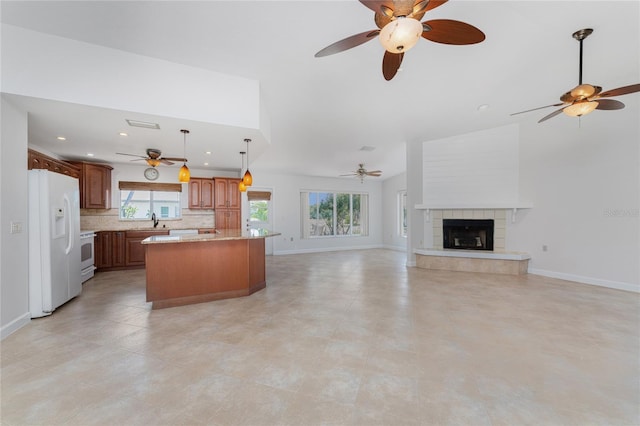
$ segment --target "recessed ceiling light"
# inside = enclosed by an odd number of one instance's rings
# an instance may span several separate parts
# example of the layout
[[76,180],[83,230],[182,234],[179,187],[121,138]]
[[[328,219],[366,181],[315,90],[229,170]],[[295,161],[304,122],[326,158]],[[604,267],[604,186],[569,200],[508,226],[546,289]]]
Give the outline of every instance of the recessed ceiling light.
[[120,131],[119,136],[122,136],[125,137],[129,135],[125,132],[121,132]]
[[204,165],[207,166],[210,164],[205,162]]
[[478,112],[479,111],[484,111],[488,109],[489,109],[489,105],[487,104],[483,104],[477,107]]
[[205,154],[210,155],[213,153],[211,151],[207,151],[206,153],[205,151]]
[[139,127],[151,129],[160,129],[160,128],[159,124],[155,123],[146,122],[128,119],[126,119],[127,123],[131,126],[135,127]]
[[66,137],[60,136],[59,137],[58,135],[57,140],[64,141],[66,140]]
[[87,153],[87,156],[90,157],[94,157],[94,154],[92,153]]

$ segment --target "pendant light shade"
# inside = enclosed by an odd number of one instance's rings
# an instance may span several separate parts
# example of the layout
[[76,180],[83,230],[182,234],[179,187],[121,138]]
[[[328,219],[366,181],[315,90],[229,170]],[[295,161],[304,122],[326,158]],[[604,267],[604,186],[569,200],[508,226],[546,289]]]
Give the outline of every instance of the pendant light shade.
[[249,142],[251,142],[251,139],[244,139],[247,145],[247,169],[243,176],[242,180],[246,188],[252,185],[252,180],[253,182],[252,176],[249,170]]
[[182,164],[184,165],[180,168],[178,178],[179,182],[181,182],[186,183],[190,181],[190,171],[186,165],[187,164]]
[[[238,190],[241,192],[246,192],[246,186],[243,179],[241,179],[238,185]],[[245,152],[240,152],[242,160],[242,164],[241,166],[240,173],[242,173],[242,171],[244,168],[244,158]]]
[[190,180],[190,172],[187,166],[186,165],[186,136],[189,132],[189,130],[183,129],[179,131],[183,132],[183,148],[184,148],[183,152],[184,156],[183,155],[184,162],[183,160],[183,165],[180,169],[178,177],[179,182],[189,182]]

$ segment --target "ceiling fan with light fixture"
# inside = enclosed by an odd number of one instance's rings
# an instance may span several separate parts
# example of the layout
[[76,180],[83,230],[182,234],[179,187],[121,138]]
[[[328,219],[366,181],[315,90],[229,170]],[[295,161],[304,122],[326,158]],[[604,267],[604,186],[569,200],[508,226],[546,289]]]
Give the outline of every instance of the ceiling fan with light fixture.
[[560,97],[560,103],[553,104],[511,114],[515,115],[555,106],[561,106],[563,107],[545,116],[537,122],[540,123],[558,115],[563,112],[569,116],[580,117],[589,113],[596,109],[601,110],[616,110],[624,108],[625,105],[619,101],[605,98],[633,93],[640,91],[640,84],[636,84],[620,87],[602,92],[602,87],[582,83],[583,43],[584,39],[592,33],[593,29],[588,28],[579,30],[573,33],[572,37],[579,41],[580,45],[579,68],[579,79],[578,86],[567,92]]
[[161,151],[157,149],[150,148],[146,150],[147,155],[146,157],[141,155],[122,153],[115,153],[121,155],[139,157],[136,159],[130,161],[136,161],[145,160],[151,167],[155,167],[162,163],[166,165],[174,165],[173,161],[184,162],[188,161],[184,158],[162,157]]
[[382,172],[382,171],[378,170],[370,171],[366,170],[363,163],[360,163],[358,169],[352,172],[352,173],[340,175],[341,176],[354,176],[359,177],[362,183],[364,179],[367,176],[377,177],[381,176]]
[[394,77],[400,67],[405,52],[413,47],[421,37],[434,42],[455,45],[463,45],[479,43],[485,39],[484,33],[474,26],[460,21],[445,19],[438,19],[420,22],[426,12],[443,4],[448,0],[358,0],[364,5],[375,12],[374,20],[379,29],[368,31],[351,36],[330,45],[316,53],[314,57],[322,57],[338,53],[360,45],[378,36],[381,43],[385,49],[382,66],[384,78],[388,81]]

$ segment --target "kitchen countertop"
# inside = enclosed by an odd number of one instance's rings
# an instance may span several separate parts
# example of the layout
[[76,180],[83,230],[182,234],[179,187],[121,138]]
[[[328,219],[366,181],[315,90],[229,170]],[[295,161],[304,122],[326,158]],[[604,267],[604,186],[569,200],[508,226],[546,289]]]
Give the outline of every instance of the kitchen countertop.
[[164,235],[152,236],[147,238],[142,241],[142,244],[157,244],[195,242],[230,240],[255,239],[264,238],[280,235],[280,233],[266,230],[264,229],[253,229],[248,231],[242,230],[220,230],[215,233],[207,234],[176,235],[172,236]]

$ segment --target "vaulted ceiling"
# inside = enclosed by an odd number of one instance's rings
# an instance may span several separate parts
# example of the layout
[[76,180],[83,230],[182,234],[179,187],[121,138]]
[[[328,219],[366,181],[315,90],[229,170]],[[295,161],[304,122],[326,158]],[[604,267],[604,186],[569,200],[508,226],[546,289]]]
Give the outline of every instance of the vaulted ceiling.
[[[533,123],[554,109],[543,110],[515,116],[510,113],[559,102],[558,97],[578,84],[578,43],[570,35],[578,29],[592,27],[595,32],[585,41],[583,81],[608,89],[640,82],[640,3],[629,1],[450,1],[428,12],[424,19],[453,19],[469,23],[484,31],[487,40],[477,45],[453,46],[422,40],[406,54],[400,72],[392,81],[384,81],[381,70],[383,49],[376,39],[336,55],[315,59],[314,54],[331,43],[354,34],[376,28],[372,11],[357,1],[300,1],[15,1],[2,1],[1,22],[19,27],[258,81],[263,102],[271,118],[270,143],[252,159],[252,170],[333,177],[354,170],[358,163],[383,171],[382,180],[405,170],[405,144],[521,122]],[[38,120],[30,120],[30,143],[62,155],[85,155],[71,144],[65,146],[54,138],[61,132],[83,140],[83,150],[102,149],[101,161],[127,162],[130,158],[114,155],[119,150],[143,154],[146,147],[161,147],[169,156],[182,156],[182,136],[173,132],[160,132],[151,139],[132,133],[125,147],[115,142],[106,151],[104,133],[112,135],[122,130],[112,124],[113,117],[124,117],[122,112],[23,98],[22,103]],[[207,138],[193,138],[187,155],[193,168],[204,168],[206,140],[221,140],[234,146],[221,152],[209,168],[239,168],[242,131],[225,136],[223,128],[169,117],[161,117],[180,127],[197,127]],[[559,116],[538,126],[558,126],[558,132],[575,125],[571,117]],[[615,114],[615,111],[597,111],[593,114]]]

